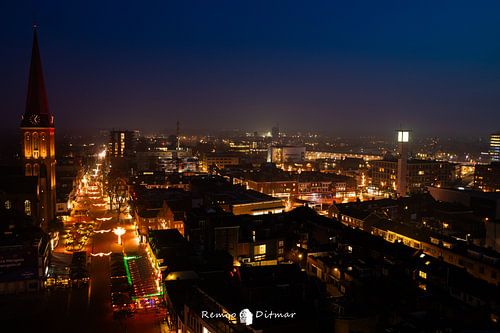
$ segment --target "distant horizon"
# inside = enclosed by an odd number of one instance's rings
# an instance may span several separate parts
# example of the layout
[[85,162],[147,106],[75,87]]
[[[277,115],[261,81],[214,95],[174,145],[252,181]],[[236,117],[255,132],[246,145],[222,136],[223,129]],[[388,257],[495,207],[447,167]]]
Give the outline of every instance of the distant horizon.
[[[139,131],[142,136],[152,136],[156,135],[161,136],[175,135],[176,127],[153,131],[144,130],[140,128],[113,127],[105,128],[87,128],[69,129],[61,128],[56,122],[56,140],[63,136],[67,137],[76,136],[80,136],[89,137],[98,136],[100,131],[122,130]],[[325,131],[320,131],[292,130],[280,129],[280,132],[289,135],[295,135],[299,133],[303,135],[308,134],[316,134],[323,138],[335,139],[337,138],[349,140],[357,140],[367,138],[371,138],[396,141],[396,129],[388,133],[375,134],[363,133],[356,134],[354,133],[342,135]],[[247,129],[202,129],[184,128],[180,127],[180,136],[220,136],[229,135],[232,133],[247,133],[252,134],[256,131],[259,136],[271,131],[271,127],[268,129],[259,130]],[[494,132],[483,135],[466,135],[462,134],[452,135],[447,135],[427,134],[412,130],[411,140],[417,140],[434,138],[445,139],[458,139],[472,142],[480,140],[489,140],[490,135],[497,132]],[[14,137],[20,134],[20,127],[14,128],[4,128],[0,127],[3,137]]]

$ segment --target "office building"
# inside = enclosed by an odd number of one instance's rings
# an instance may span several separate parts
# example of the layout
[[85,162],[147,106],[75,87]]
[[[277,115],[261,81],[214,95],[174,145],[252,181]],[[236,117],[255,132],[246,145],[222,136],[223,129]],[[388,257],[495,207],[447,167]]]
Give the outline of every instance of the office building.
[[[406,165],[402,168],[406,170],[405,175],[406,181],[399,184],[401,187],[399,192],[398,191],[398,171],[401,171],[401,159],[385,159],[371,162],[370,166],[371,180],[371,184],[382,190],[386,190],[391,192],[404,193],[411,194],[426,191],[428,186],[433,186],[446,187],[451,186],[455,178],[455,165],[449,162],[428,160],[410,159],[406,161]],[[405,183],[405,187],[401,186]]]
[[474,179],[474,187],[482,191],[487,192],[500,192],[500,162],[493,162],[487,165],[482,165],[478,164],[475,166]]
[[135,155],[136,137],[136,131],[122,130],[111,130],[110,133],[109,151],[111,156],[117,158],[129,157]]
[[500,132],[496,132],[498,133],[491,134],[490,137],[489,154],[492,162],[500,162]]
[[305,158],[306,148],[303,146],[271,146],[268,150],[267,162],[278,164],[287,163],[298,163],[303,162]]
[[240,154],[222,153],[208,153],[203,156],[202,161],[202,167],[204,171],[208,171],[208,168],[215,167],[219,169],[223,169],[228,166],[232,166],[240,164]]

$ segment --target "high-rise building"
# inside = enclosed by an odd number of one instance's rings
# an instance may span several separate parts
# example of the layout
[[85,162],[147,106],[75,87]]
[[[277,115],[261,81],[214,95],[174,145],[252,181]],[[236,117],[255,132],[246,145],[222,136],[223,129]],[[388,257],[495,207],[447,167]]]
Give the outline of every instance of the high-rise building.
[[22,150],[21,154],[22,158],[23,168],[25,176],[37,176],[39,185],[40,196],[39,213],[41,225],[46,228],[48,222],[55,218],[56,190],[56,174],[55,144],[54,133],[55,135],[54,118],[49,109],[43,74],[36,27],[35,27],[27,93],[26,108],[20,126],[22,134]]
[[500,132],[496,132],[498,133],[491,134],[490,137],[489,155],[492,162],[500,162]]
[[127,130],[112,130],[110,133],[109,149],[111,157],[119,158],[132,156],[135,154],[136,132]]

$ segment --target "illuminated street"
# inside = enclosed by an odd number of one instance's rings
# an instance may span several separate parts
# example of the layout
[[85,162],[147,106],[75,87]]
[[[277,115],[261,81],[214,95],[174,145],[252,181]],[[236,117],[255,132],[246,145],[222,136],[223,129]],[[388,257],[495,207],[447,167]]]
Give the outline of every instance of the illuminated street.
[[[24,299],[23,296],[3,296],[0,302],[0,320],[4,321],[19,317],[19,326],[28,329],[36,329],[40,323],[47,327],[51,327],[51,332],[88,332],[96,330],[108,332],[161,332],[161,313],[153,309],[136,311],[133,317],[126,317],[114,319],[111,302],[109,253],[124,251],[146,256],[144,249],[140,247],[129,215],[122,213],[120,219],[125,232],[121,237],[123,245],[118,244],[117,237],[112,230],[118,226],[116,211],[111,213],[107,211],[108,204],[101,194],[101,186],[98,182],[89,182],[87,186],[82,182],[80,191],[74,203],[73,212],[78,212],[67,219],[65,226],[72,226],[76,223],[89,223],[94,220],[96,224],[95,231],[82,250],[87,252],[90,259],[90,284],[86,287],[80,288],[72,287],[64,288],[58,287],[52,288],[36,296]],[[60,242],[54,253],[71,253],[64,242]],[[34,315],[37,320],[27,321],[20,320],[24,311],[28,311]],[[79,216],[80,212],[88,211],[88,216]]]

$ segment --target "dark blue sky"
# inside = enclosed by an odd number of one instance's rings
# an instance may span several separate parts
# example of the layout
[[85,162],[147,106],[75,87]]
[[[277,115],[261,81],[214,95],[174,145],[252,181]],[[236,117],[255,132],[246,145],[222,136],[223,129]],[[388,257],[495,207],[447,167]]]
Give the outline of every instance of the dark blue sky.
[[0,2],[0,91],[4,118],[3,127],[16,128],[24,108],[32,34],[31,28],[34,12],[39,26],[39,37],[51,110],[55,114],[57,127],[63,129],[124,127],[151,130],[173,129],[177,118],[185,129],[231,129],[266,130],[278,122],[284,130],[321,130],[333,135],[386,134],[401,124],[425,135],[485,135],[500,128],[500,1],[270,1],[164,1],[17,1]]

